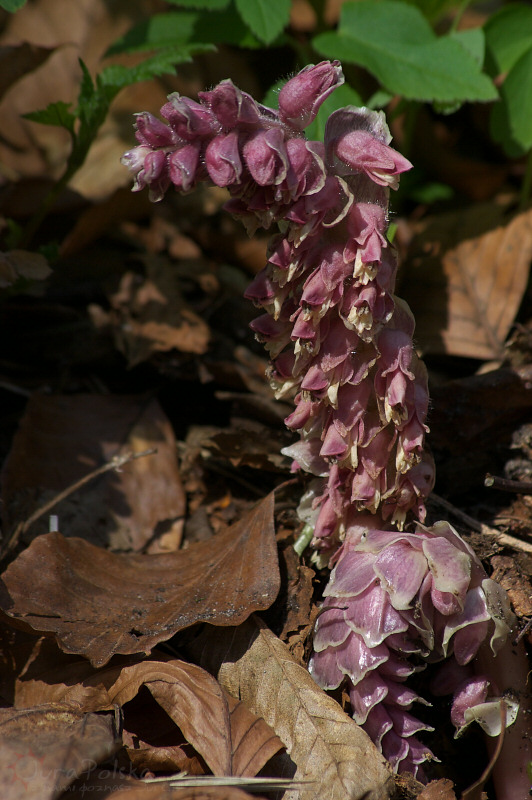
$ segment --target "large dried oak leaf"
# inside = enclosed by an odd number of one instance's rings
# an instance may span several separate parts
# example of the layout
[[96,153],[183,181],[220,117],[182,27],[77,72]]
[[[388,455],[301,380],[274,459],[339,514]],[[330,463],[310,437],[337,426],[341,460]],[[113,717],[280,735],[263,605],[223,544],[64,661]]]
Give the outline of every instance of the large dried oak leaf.
[[264,718],[282,740],[297,770],[293,779],[311,782],[302,789],[287,791],[283,800],[348,800],[367,796],[374,800],[382,800],[389,797],[393,784],[388,766],[367,735],[341,708],[337,702],[318,687],[305,668],[296,662],[285,645],[256,617],[230,632],[224,632],[223,640],[208,628],[190,647],[191,654],[217,676],[222,686],[235,697],[239,697],[253,713]]
[[149,652],[157,643],[198,622],[227,626],[242,623],[253,611],[269,608],[279,591],[280,581],[273,521],[273,495],[269,495],[241,520],[210,540],[198,543],[186,550],[168,554],[147,555],[111,553],[80,539],[67,539],[57,532],[38,537],[4,572],[0,589],[0,608],[7,614],[40,632],[54,632],[61,648],[68,652],[83,654],[96,666],[105,665],[113,655]]

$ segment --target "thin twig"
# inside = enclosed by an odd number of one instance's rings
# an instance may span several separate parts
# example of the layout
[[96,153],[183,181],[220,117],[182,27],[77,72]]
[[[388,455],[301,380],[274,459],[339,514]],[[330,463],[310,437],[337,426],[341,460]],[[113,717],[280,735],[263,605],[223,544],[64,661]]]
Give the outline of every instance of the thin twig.
[[496,538],[499,544],[529,553],[532,553],[532,543],[529,543],[493,528],[478,521],[456,507],[450,502],[432,492],[429,499],[441,507],[461,521],[470,528],[481,534]]
[[2,546],[0,553],[0,558],[2,558],[11,550],[16,546],[20,538],[30,527],[35,522],[54,508],[60,502],[68,497],[89,482],[107,472],[114,470],[118,470],[126,464],[139,458],[157,453],[156,447],[136,453],[130,451],[122,454],[117,454],[108,462],[88,473],[76,482],[60,492],[53,498],[35,511],[31,516],[17,525],[10,536],[6,539]]
[[484,485],[487,487],[493,488],[505,491],[514,492],[525,494],[532,494],[532,481],[519,481],[491,475],[490,473],[487,473],[484,480]]

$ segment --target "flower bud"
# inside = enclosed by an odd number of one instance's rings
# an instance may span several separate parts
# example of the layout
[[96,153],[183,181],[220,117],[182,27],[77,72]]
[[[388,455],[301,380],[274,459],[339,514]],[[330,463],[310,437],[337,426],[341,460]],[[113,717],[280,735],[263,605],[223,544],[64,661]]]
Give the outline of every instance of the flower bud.
[[322,103],[335,88],[343,83],[344,79],[339,61],[330,62],[325,61],[315,65],[309,65],[286,83],[279,93],[279,115],[282,121],[299,130],[306,128],[315,118]]

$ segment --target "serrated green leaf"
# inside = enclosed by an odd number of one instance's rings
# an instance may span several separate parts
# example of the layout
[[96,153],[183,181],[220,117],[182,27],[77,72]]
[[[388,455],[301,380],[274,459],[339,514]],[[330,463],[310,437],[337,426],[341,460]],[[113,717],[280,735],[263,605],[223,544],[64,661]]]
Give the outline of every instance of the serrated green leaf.
[[450,35],[453,39],[463,46],[468,53],[472,56],[477,64],[481,67],[484,61],[485,51],[485,35],[482,28],[472,28],[463,30],[450,32]]
[[5,10],[8,12],[13,13],[15,12],[24,6],[27,0],[0,0],[0,8]]
[[481,73],[479,66],[463,46],[449,36],[437,37],[417,8],[392,0],[382,0],[376,3],[371,0],[361,0],[354,3],[348,2],[343,5],[338,33],[323,33],[313,39],[313,47],[323,55],[363,66],[375,76],[386,90],[413,100],[443,102],[494,100],[498,95],[490,79]]
[[522,155],[532,149],[532,105],[530,101],[532,94],[532,49],[529,49],[515,64],[508,74],[500,90],[501,102],[495,105],[492,113],[491,126],[492,134],[496,141],[501,142],[508,155],[515,157]]
[[168,3],[188,8],[204,10],[225,10],[229,4],[230,0],[166,0]]
[[244,22],[257,37],[266,44],[270,44],[278,37],[289,22],[290,14],[291,0],[235,0],[235,4]]
[[526,51],[532,47],[532,7],[517,3],[506,6],[489,18],[484,27],[487,48],[489,56],[488,67],[491,74],[495,76],[511,69]]
[[332,93],[323,103],[315,119],[305,130],[305,134],[308,139],[323,141],[326,123],[330,115],[338,109],[349,105],[360,106],[363,104],[360,95],[352,87],[347,84],[342,84],[332,92]]
[[71,105],[62,101],[58,101],[48,105],[45,109],[28,113],[22,116],[29,120],[40,123],[64,128],[73,134],[76,119],[76,115],[69,110]]

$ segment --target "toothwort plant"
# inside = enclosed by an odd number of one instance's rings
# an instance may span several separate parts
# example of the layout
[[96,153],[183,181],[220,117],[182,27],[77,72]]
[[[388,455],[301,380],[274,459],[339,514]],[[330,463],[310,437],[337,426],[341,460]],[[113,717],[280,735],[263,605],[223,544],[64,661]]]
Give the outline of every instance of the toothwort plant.
[[425,703],[406,683],[407,678],[431,662],[444,662],[443,671],[433,683],[435,693],[455,693],[450,717],[459,731],[475,718],[494,733],[500,727],[499,702],[485,702],[494,691],[487,678],[473,674],[470,664],[486,637],[495,653],[506,637],[511,619],[505,592],[489,578],[472,550],[445,521],[424,528],[426,498],[433,486],[434,466],[424,447],[428,401],[427,374],[413,347],[414,319],[407,305],[394,294],[398,258],[387,237],[389,192],[412,164],[392,147],[383,113],[348,106],[333,113],[326,124],[324,143],[306,140],[303,131],[315,117],[322,102],[344,80],[339,62],[324,62],[304,69],[281,88],[278,111],[262,106],[228,80],[199,95],[199,102],[172,93],[161,110],[164,123],[147,113],[137,114],[136,135],[139,144],[122,158],[135,177],[134,191],[148,187],[152,201],[160,200],[170,186],[187,193],[201,180],[229,189],[228,211],[243,221],[249,231],[274,228],[267,264],[245,293],[266,312],[251,324],[271,357],[270,378],[277,397],[294,396],[295,407],[285,424],[300,435],[297,442],[283,451],[293,459],[293,468],[312,475],[299,508],[300,518],[313,527],[317,561],[333,568],[316,628],[310,672],[324,690],[346,686],[354,715],[395,769],[422,777],[421,763],[434,756],[416,735],[431,729],[410,714],[413,702]]

